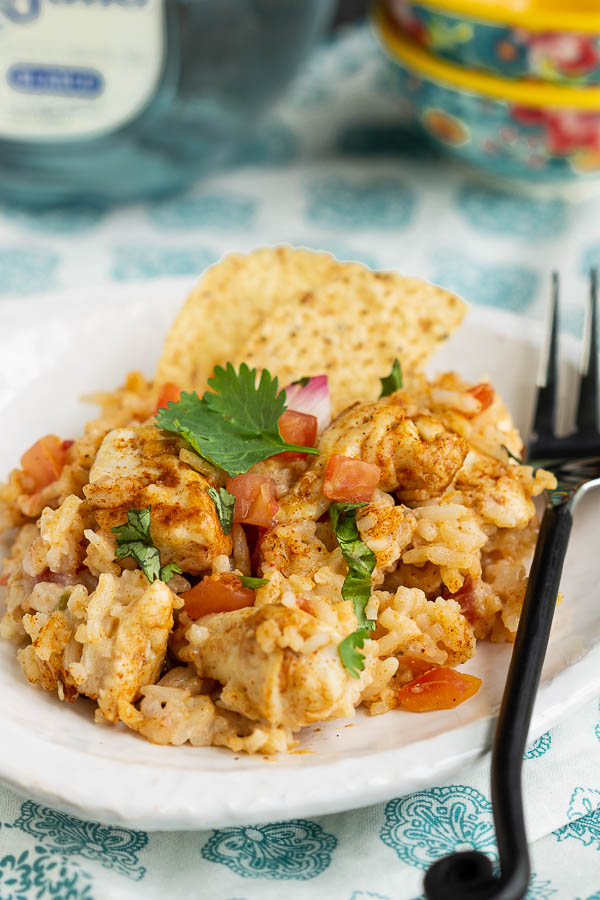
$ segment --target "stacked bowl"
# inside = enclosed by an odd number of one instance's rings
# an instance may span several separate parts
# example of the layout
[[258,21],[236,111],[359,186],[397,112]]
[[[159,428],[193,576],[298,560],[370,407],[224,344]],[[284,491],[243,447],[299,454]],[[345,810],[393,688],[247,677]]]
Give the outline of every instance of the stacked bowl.
[[559,182],[600,176],[600,0],[400,0],[379,0],[373,11],[374,27],[392,63],[399,89],[409,101],[416,120],[434,142],[498,175],[534,181]]

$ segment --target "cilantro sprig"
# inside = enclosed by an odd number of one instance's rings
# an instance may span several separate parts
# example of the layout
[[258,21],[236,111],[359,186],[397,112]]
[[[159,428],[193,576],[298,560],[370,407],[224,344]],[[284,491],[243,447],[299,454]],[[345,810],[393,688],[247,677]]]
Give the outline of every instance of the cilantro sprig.
[[301,446],[287,443],[280,434],[278,422],[286,407],[286,391],[280,391],[277,377],[273,378],[268,370],[263,370],[257,382],[257,370],[242,362],[237,373],[231,362],[224,368],[218,365],[208,382],[211,389],[200,398],[196,393],[182,393],[179,402],[169,402],[168,408],[161,408],[155,417],[159,428],[182,435],[198,454],[224,470],[231,476],[245,473],[256,463],[284,451],[318,454],[318,448]]
[[213,501],[215,505],[220,523],[224,534],[228,535],[231,531],[233,523],[234,508],[236,500],[235,496],[229,492],[223,487],[217,489],[210,487],[207,492]]
[[241,576],[242,586],[253,589],[257,589],[264,586],[268,584],[268,580],[263,578],[247,576]]
[[359,652],[357,648],[363,648],[365,640],[369,637],[369,632],[367,628],[360,628],[349,635],[339,644],[338,651],[343,664],[349,673],[353,678],[359,678],[359,672],[364,671],[364,656]]
[[376,556],[362,540],[356,524],[356,510],[367,505],[364,503],[333,503],[328,510],[336,538],[348,567],[348,571],[342,587],[342,597],[352,601],[359,627],[364,627],[371,631],[375,629],[375,621],[366,618],[365,609],[371,594],[372,573],[376,564]]
[[380,398],[388,396],[397,390],[401,389],[403,385],[403,379],[401,365],[398,359],[396,358],[393,363],[391,371],[389,375],[380,379],[382,387],[381,388]]
[[516,462],[520,465],[524,465],[524,460],[519,457],[515,454],[504,444],[500,445],[505,451],[510,459]]
[[367,505],[366,503],[332,503],[329,509],[330,520],[344,559],[348,566],[348,572],[342,586],[342,598],[352,600],[355,615],[359,626],[357,630],[345,638],[338,647],[339,656],[344,666],[352,677],[357,678],[364,667],[363,655],[356,650],[363,647],[364,641],[376,627],[376,621],[366,618],[365,609],[371,595],[372,573],[376,564],[376,556],[362,540],[356,522],[356,510]]
[[54,611],[63,611],[67,608],[70,595],[72,590],[66,590],[62,592],[62,593],[56,606]]
[[152,582],[159,579],[165,582],[169,581],[175,573],[181,574],[182,570],[177,564],[173,563],[161,566],[160,552],[153,542],[150,533],[151,505],[143,509],[130,509],[127,514],[128,521],[124,525],[112,527],[112,532],[117,535],[116,559],[123,559],[129,557],[135,559],[148,580]]

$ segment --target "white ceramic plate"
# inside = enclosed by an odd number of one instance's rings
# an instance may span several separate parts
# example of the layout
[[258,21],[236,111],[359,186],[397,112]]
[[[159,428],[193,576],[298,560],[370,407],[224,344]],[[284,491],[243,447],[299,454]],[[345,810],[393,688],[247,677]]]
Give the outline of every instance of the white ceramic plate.
[[[272,759],[237,756],[220,748],[156,747],[124,728],[94,726],[90,704],[80,700],[72,708],[24,682],[12,645],[0,641],[0,779],[34,798],[86,818],[150,829],[203,828],[322,814],[370,804],[439,782],[489,747],[510,653],[509,646],[482,644],[466,669],[484,678],[477,696],[456,710],[422,715],[398,711],[373,719],[359,712],[353,721],[340,720],[303,733],[300,752]],[[158,358],[161,342],[188,285],[180,280],[131,286],[107,287],[0,304],[0,475],[4,477],[26,447],[43,433],[54,432],[67,436],[77,433],[92,412],[75,399],[90,390],[117,386],[127,371],[138,367],[150,375]],[[530,736],[537,736],[600,689],[600,606],[598,599],[600,563],[594,531],[600,523],[598,497],[591,495],[579,508],[562,586],[566,600],[558,609]],[[538,330],[524,319],[473,309],[462,327],[435,360],[432,368],[453,368],[474,380],[487,373],[504,395],[521,428],[527,429],[539,341]]]

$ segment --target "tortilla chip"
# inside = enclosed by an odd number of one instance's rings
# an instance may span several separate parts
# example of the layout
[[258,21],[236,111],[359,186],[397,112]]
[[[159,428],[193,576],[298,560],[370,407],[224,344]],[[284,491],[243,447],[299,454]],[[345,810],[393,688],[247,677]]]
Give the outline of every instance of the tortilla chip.
[[206,271],[180,311],[167,337],[155,379],[160,383],[172,382],[186,389],[195,389],[202,393],[215,366],[238,358],[242,347],[263,321],[267,322],[275,310],[289,305],[292,310],[306,292],[345,273],[368,271],[359,263],[339,263],[331,254],[280,246],[256,250],[246,256],[237,254],[228,256]]
[[460,299],[442,288],[416,278],[407,278],[391,273],[347,268],[340,277],[313,289],[294,301],[280,304],[254,331],[232,361],[237,365],[243,361],[258,368],[267,368],[284,385],[304,376],[326,373],[329,377],[333,415],[354,401],[378,398],[381,388],[380,377],[388,374],[396,357],[405,371],[421,369],[436,349],[459,325],[467,308]]

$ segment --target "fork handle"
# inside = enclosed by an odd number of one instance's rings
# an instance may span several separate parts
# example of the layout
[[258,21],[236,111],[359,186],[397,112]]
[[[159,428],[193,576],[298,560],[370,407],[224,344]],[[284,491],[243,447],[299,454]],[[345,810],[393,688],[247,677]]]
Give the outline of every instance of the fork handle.
[[527,892],[530,875],[530,863],[523,811],[521,771],[530,722],[551,628],[561,575],[572,525],[572,515],[569,502],[547,507],[542,520],[498,719],[492,757],[491,786],[493,812],[500,867],[499,875],[495,875],[490,858],[477,851],[459,852],[438,860],[426,873],[424,885],[426,900],[521,900]]

